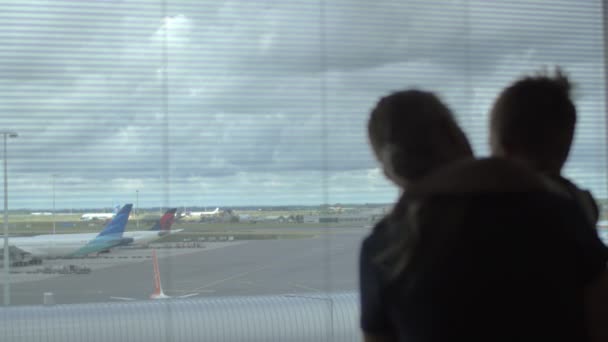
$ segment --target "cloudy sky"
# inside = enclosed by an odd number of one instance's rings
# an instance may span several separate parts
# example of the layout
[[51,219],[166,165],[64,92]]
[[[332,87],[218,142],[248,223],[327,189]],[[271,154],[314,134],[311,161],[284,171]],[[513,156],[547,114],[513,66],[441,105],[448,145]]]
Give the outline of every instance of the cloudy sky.
[[0,128],[17,130],[19,137],[9,141],[9,191],[11,208],[51,208],[53,177],[58,208],[107,207],[116,203],[134,202],[138,189],[140,206],[207,206],[390,202],[396,198],[396,190],[384,179],[367,145],[364,126],[369,111],[378,97],[390,91],[411,86],[435,90],[452,106],[480,156],[487,154],[486,114],[496,93],[515,78],[544,66],[563,65],[577,84],[577,104],[580,115],[575,147],[567,169],[569,175],[601,197],[606,197],[606,135],[601,1],[512,1],[506,2],[472,1],[373,1],[365,0],[203,1],[101,0],[2,1],[0,17]]

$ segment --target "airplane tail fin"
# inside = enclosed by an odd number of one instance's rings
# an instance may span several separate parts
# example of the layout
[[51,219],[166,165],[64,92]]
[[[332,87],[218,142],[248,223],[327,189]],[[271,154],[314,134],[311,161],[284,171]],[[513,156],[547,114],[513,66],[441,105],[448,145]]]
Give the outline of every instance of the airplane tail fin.
[[152,251],[153,266],[154,272],[154,292],[150,296],[151,299],[160,299],[169,298],[163,293],[160,274],[157,256],[156,251],[154,248]]
[[171,230],[171,227],[174,222],[175,216],[177,209],[178,208],[173,208],[167,211],[149,230],[156,231],[167,231]]
[[98,236],[102,236],[112,234],[120,234],[124,233],[125,228],[132,208],[132,204],[126,204],[103,229]]

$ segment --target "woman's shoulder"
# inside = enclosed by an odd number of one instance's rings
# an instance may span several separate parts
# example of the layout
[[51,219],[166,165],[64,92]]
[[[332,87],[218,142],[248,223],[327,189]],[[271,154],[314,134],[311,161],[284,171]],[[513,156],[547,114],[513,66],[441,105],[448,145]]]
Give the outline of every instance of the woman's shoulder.
[[390,220],[389,215],[386,215],[379,221],[375,224],[371,231],[363,240],[363,248],[371,248],[376,245],[380,243],[380,241],[384,240],[389,228],[388,228]]

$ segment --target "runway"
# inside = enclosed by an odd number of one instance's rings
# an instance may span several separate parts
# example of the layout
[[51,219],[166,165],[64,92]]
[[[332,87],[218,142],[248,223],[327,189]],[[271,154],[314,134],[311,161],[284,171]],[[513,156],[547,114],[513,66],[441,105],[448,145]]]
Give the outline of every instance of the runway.
[[[357,260],[361,240],[370,229],[358,228],[322,229],[323,233],[307,239],[262,240],[230,242],[205,242],[205,248],[187,249],[173,249],[161,248],[157,250],[164,293],[170,296],[195,294],[199,296],[269,295],[299,293],[319,293],[357,289]],[[112,258],[91,260],[70,260],[72,264],[88,264],[93,270],[88,274],[62,275],[41,279],[41,275],[17,275],[11,289],[11,305],[41,304],[44,292],[53,292],[56,304],[102,302],[132,299],[145,301],[153,291],[153,273],[150,248],[137,251],[114,251],[110,254]]]

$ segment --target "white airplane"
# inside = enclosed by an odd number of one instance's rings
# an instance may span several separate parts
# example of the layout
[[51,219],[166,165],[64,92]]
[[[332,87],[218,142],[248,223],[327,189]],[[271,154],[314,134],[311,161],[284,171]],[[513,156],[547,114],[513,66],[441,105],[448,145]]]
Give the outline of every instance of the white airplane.
[[[141,246],[145,246],[152,242],[157,240],[167,235],[183,231],[183,229],[175,230],[170,230],[174,220],[176,209],[176,207],[167,211],[149,230],[135,231],[126,231],[123,233],[123,237],[132,239],[132,245]],[[60,234],[60,236],[69,236],[73,238],[86,239],[91,239],[95,237],[96,233],[78,233],[76,234]],[[44,235],[37,235],[36,238],[50,238],[57,235],[46,234]]]
[[329,211],[338,212],[340,212],[352,210],[356,208],[353,208],[349,207],[335,206],[332,206],[328,207]]
[[119,205],[114,208],[114,209],[112,213],[86,213],[81,216],[81,220],[84,221],[102,220],[107,220],[112,219],[115,215],[120,209]]
[[185,215],[190,216],[209,216],[219,214],[219,208],[214,209],[216,210],[210,211],[193,212],[187,211],[185,214]]
[[114,213],[86,213],[81,216],[81,220],[86,221],[101,220],[105,220],[110,219],[114,217]]
[[213,216],[217,215],[221,212],[220,211],[219,207],[212,211],[201,211],[197,212],[187,211],[181,213],[180,216],[181,219],[189,220],[196,219],[200,218],[204,216]]
[[21,251],[36,257],[42,258],[51,257],[62,257],[85,256],[92,253],[97,253],[121,245],[125,245],[133,242],[133,238],[124,237],[123,234],[133,204],[126,204],[116,215],[105,227],[99,234],[69,234],[41,235],[29,237],[19,237],[9,238],[9,245]]

